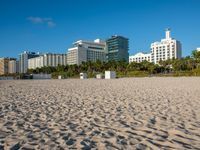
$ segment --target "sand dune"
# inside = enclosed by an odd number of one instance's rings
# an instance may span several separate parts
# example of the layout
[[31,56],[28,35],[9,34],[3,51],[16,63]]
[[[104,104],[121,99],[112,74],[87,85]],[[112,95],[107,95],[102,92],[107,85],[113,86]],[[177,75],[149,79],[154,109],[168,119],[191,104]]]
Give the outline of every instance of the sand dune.
[[193,149],[200,150],[200,78],[173,78],[129,78],[109,80],[97,80],[93,79],[83,80],[76,79],[60,80],[39,80],[7,81],[0,81],[0,149],[65,149],[107,149],[111,150],[118,149],[142,149],[140,150],[149,149],[181,149]]

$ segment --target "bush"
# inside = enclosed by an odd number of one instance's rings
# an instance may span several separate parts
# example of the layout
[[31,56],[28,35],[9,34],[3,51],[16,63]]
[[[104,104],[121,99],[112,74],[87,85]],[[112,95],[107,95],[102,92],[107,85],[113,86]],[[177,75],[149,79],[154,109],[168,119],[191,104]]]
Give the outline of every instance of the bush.
[[192,72],[194,76],[200,76],[200,68],[196,69],[195,68]]
[[126,73],[121,72],[117,72],[117,77],[120,77],[118,78],[123,77],[148,77],[149,75],[150,74],[146,71],[130,71]]

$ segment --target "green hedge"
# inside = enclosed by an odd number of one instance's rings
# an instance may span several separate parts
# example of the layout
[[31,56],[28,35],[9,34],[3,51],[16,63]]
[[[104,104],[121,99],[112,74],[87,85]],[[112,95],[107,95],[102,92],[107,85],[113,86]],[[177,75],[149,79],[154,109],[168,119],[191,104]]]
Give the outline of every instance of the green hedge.
[[145,71],[131,71],[127,72],[117,72],[117,77],[120,77],[118,78],[123,77],[148,77],[149,75],[149,73]]

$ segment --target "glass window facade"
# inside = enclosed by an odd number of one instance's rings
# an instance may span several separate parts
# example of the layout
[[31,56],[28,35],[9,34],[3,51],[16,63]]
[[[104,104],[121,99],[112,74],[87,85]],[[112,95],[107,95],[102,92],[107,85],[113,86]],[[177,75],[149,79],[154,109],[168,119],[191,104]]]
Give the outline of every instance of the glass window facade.
[[118,61],[120,60],[124,60],[128,62],[129,56],[128,49],[129,51],[129,43],[127,38],[120,36],[112,36],[110,39],[106,40],[107,57],[108,61],[110,60],[114,60]]

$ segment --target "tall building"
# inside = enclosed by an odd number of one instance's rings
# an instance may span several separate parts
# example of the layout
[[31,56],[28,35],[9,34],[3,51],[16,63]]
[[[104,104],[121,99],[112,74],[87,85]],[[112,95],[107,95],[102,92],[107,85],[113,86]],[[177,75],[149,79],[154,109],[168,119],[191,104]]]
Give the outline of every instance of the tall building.
[[106,43],[100,40],[101,39],[97,39],[93,41],[86,41],[80,40],[72,44],[75,46],[73,48],[69,48],[67,54],[67,64],[71,65],[74,64],[80,65],[83,62],[91,61],[94,62],[98,60],[102,61],[106,61],[105,44]]
[[36,57],[40,56],[39,55],[39,54],[34,53],[36,52],[29,52],[25,51],[19,55],[19,72],[22,73],[27,73],[28,67],[28,59]]
[[[15,63],[14,66],[10,65],[12,62],[16,62],[16,59],[14,58],[10,58],[6,57],[8,58],[0,58],[0,75],[11,73],[15,73],[17,72],[12,72],[15,71],[16,71],[16,67]],[[14,70],[12,71],[11,72],[12,69]]]
[[79,65],[83,62],[86,62],[87,60],[87,49],[81,46],[75,46],[77,47],[70,48],[68,49],[67,56],[67,63],[68,65],[72,65],[76,64]]
[[128,62],[129,58],[129,52],[128,54],[129,47],[129,43],[127,38],[120,36],[115,35],[108,39],[106,41],[107,58],[109,60],[113,60],[117,61],[124,60]]
[[0,58],[0,75],[7,74],[8,72],[8,63],[10,59],[8,58]]
[[40,68],[46,66],[57,67],[55,66],[62,65],[66,65],[67,61],[67,55],[65,54],[59,54],[45,53],[47,54],[40,55],[40,56],[28,59],[28,69],[33,69]]
[[176,58],[174,59],[180,59],[182,54],[182,50],[180,41],[174,40],[176,39],[171,38],[171,37],[170,33],[171,34],[169,29],[167,29],[166,32],[165,39],[163,39],[159,42],[155,42],[151,44],[151,59],[153,60],[150,60],[156,64],[159,63],[160,60],[164,60]]
[[19,60],[18,62],[15,58],[15,60],[10,60],[8,64],[8,73],[12,73],[10,74],[14,73],[18,73],[19,71]]
[[129,63],[134,62],[140,63],[141,62],[146,61],[144,60],[151,62],[151,53],[145,53],[139,52],[141,53],[138,53],[134,55],[129,56]]

